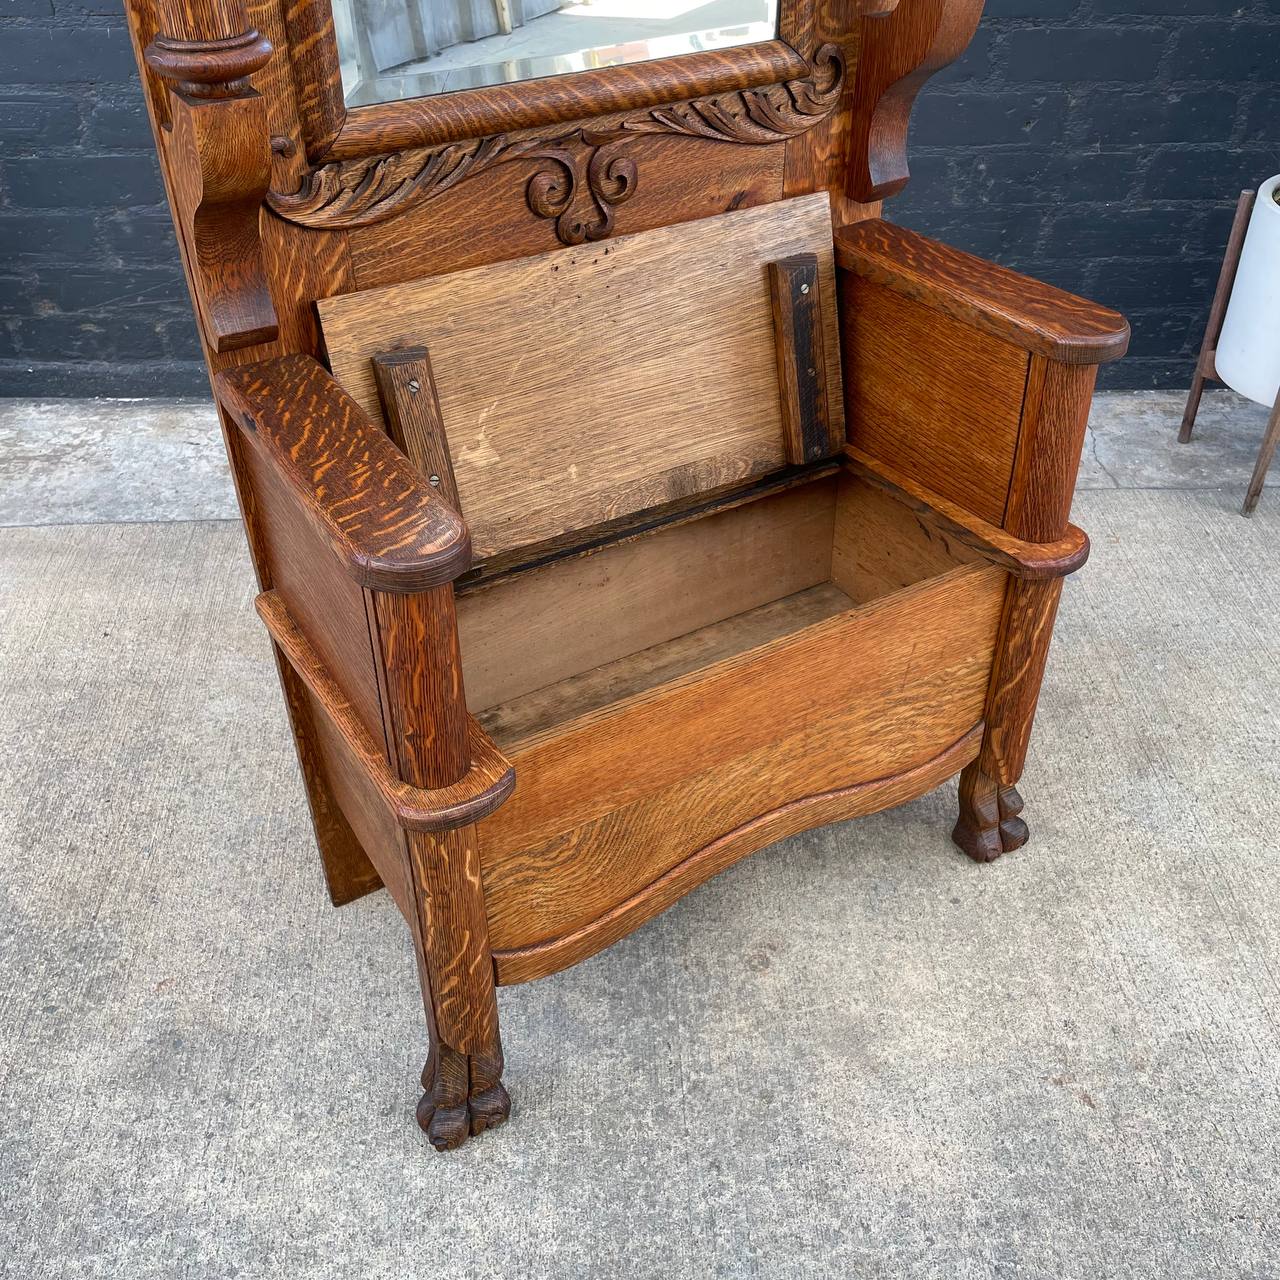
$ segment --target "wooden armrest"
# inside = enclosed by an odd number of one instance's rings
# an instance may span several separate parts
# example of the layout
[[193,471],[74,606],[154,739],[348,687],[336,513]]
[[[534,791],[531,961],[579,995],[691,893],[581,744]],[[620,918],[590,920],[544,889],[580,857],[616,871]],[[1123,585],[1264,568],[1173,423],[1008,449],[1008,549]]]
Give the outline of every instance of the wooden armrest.
[[275,643],[345,740],[402,828],[418,831],[443,831],[467,825],[491,814],[513,791],[516,779],[514,767],[472,716],[466,716],[471,766],[458,782],[435,789],[415,787],[395,777],[387,762],[380,743],[375,743],[306,637],[298,629],[282,600],[272,591],[258,596],[255,605]]
[[835,237],[837,265],[1022,348],[1063,364],[1099,364],[1120,358],[1127,349],[1130,333],[1127,321],[1116,312],[883,220],[871,219],[840,228]]
[[311,522],[358,583],[369,589],[410,594],[450,582],[467,569],[472,555],[466,523],[319,363],[307,356],[297,354],[226,370],[215,377],[215,393],[249,442],[275,466]]
[[1050,543],[1033,543],[1022,540],[972,514],[960,506],[934,493],[851,445],[845,445],[846,466],[856,475],[891,495],[927,523],[976,551],[986,559],[1020,578],[1041,579],[1060,577],[1076,571],[1086,562],[1089,552],[1088,537],[1072,524],[1062,538]]

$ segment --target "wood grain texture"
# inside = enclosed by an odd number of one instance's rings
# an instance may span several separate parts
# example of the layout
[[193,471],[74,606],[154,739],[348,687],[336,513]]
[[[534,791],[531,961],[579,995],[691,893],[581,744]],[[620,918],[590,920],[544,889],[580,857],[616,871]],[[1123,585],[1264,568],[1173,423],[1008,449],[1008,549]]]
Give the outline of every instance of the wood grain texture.
[[357,823],[347,818],[348,800],[333,760],[334,751],[321,738],[317,713],[303,681],[295,674],[278,646],[272,646],[298,751],[298,756],[330,900],[336,906],[345,905],[383,887],[384,878],[372,863],[369,851],[381,852],[381,833],[357,830]]
[[628,653],[621,658],[586,667],[559,680],[477,713],[480,724],[507,753],[517,752],[523,742],[545,735],[556,727],[630,699],[685,676],[797,632],[809,626],[849,611],[854,602],[830,581],[821,583],[679,634],[666,641]]
[[376,224],[438,199],[498,167],[526,161],[537,162],[524,190],[525,202],[532,215],[553,220],[558,240],[568,245],[603,239],[613,233],[616,207],[631,200],[642,180],[637,159],[646,154],[632,145],[637,139],[668,135],[741,146],[774,146],[811,128],[829,114],[839,100],[845,69],[840,47],[829,43],[816,51],[803,79],[628,113],[597,117],[574,126],[500,134],[327,164],[307,173],[296,190],[271,193],[270,206],[279,216],[309,226],[349,228]]
[[978,561],[981,555],[958,537],[946,534],[934,521],[893,496],[892,492],[846,471],[840,478],[835,507],[831,569],[832,581],[857,604],[864,604],[901,590],[917,582],[946,573],[958,565]]
[[[424,1004],[428,1014],[432,1050],[423,1073],[424,1092],[415,1114],[435,1148],[446,1151],[506,1118],[511,1103],[501,1083],[502,1057],[492,962],[487,936],[476,827],[471,823],[434,831],[411,830],[406,833],[409,869],[417,908],[413,923]],[[446,585],[419,594],[373,593],[372,600],[380,680],[386,711],[388,753],[399,778],[410,785],[432,789],[465,786],[476,770],[473,742],[488,743],[466,711],[452,589]],[[511,791],[504,778],[503,796]]]
[[291,69],[299,132],[307,158],[314,160],[322,158],[331,150],[347,119],[336,37],[330,0],[287,0],[281,6]]
[[812,465],[787,469],[744,484],[731,484],[595,525],[587,532],[573,530],[561,536],[490,559],[474,567],[454,583],[457,595],[468,595],[488,589],[515,576],[570,559],[576,559],[657,534],[798,488],[838,474],[844,460],[833,459]]
[[[270,56],[270,45],[250,31],[246,47],[230,41],[183,44],[157,37],[146,53],[153,70],[176,86],[167,105],[171,129],[164,135],[172,179],[175,220],[181,224],[194,298],[205,338],[216,352],[229,352],[273,340],[278,331],[259,238],[259,211],[271,177],[265,103],[244,78]],[[233,77],[229,82],[213,79],[221,74]]]
[[[360,288],[372,288],[548,251],[559,246],[555,220],[536,216],[527,205],[528,184],[545,165],[536,159],[523,159],[483,172],[463,185],[389,219],[352,230],[353,256]],[[642,178],[626,201],[612,207],[614,235],[621,236],[776,201],[782,195],[783,145],[729,146],[707,140],[676,136],[650,136],[637,140],[629,151]],[[572,141],[566,148],[584,164],[584,145]]]
[[1080,568],[1087,559],[1090,545],[1084,532],[1069,524],[1055,542],[1029,542],[1014,536],[1001,527],[978,519],[958,505],[931,493],[907,477],[849,445],[845,449],[848,466],[862,479],[888,493],[919,517],[977,553],[985,560],[1020,578],[1035,579],[1059,578]]
[[1118,359],[1128,347],[1129,325],[1119,313],[877,218],[842,228],[837,237],[837,262],[842,271],[851,272],[1011,344],[1062,364],[1096,364]]
[[261,32],[271,42],[275,55],[252,77],[251,82],[266,103],[271,155],[272,189],[291,189],[308,167],[299,123],[299,116],[292,64],[288,52],[284,7],[276,0],[243,0],[246,16],[251,27]]
[[847,69],[838,103],[830,114],[811,129],[789,140],[786,147],[785,193],[788,197],[826,189],[831,197],[837,224],[842,221],[837,208],[845,189],[852,116],[854,86],[858,74],[861,24],[847,0],[816,0],[811,6],[781,5],[779,13],[779,33],[782,39],[801,51],[832,43],[842,49]]
[[452,580],[470,564],[470,549],[465,525],[383,433],[314,359],[298,355],[222,371],[215,379],[216,392],[253,446],[271,460],[308,518],[356,582],[366,587],[405,592],[417,591]]
[[469,707],[475,713],[828,579],[831,559],[834,483],[827,479],[645,537],[514,577],[500,585],[459,598],[459,628]]
[[1029,357],[1024,351],[851,273],[840,273],[846,436],[859,450],[996,526],[1003,520],[1015,453]]
[[982,771],[1003,785],[1013,785],[1019,780],[1024,764],[1062,588],[1061,579],[1036,582],[1010,580],[1004,605],[999,640],[987,704],[987,729],[981,757]]
[[857,75],[852,88],[845,192],[861,203],[884,199],[898,193],[909,180],[906,145],[911,113],[918,92],[928,79],[960,56],[973,38],[985,0],[906,0],[891,13],[862,16],[859,21],[859,54]]
[[[873,736],[882,749],[892,752],[927,703],[916,701],[912,691],[938,667],[960,664],[981,685],[971,720],[979,719],[1005,578],[998,569],[962,569],[730,659],[527,740],[512,757],[521,778],[520,790],[482,828],[486,877],[507,855],[516,855],[724,761],[799,733],[826,712],[846,708],[880,726]],[[873,688],[881,690],[879,710]]]
[[285,656],[284,663],[292,678],[302,688],[310,716],[308,741],[323,760],[324,779],[340,806],[345,819],[357,836],[379,878],[402,915],[409,921],[415,908],[402,830],[384,795],[367,772],[364,761],[368,751],[354,747],[344,731],[330,716],[326,704],[316,697],[292,668],[291,659]]
[[779,40],[534,80],[351,109],[328,155],[332,160],[348,159],[560,125],[595,117],[639,110],[802,79],[810,71],[805,57]]
[[1028,828],[1019,815],[1023,808],[1022,798],[1015,788],[1001,785],[984,771],[979,761],[973,761],[962,772],[958,788],[959,816],[951,837],[958,847],[977,863],[988,863],[1025,845],[1029,837]]
[[462,512],[429,355],[426,348],[410,348],[374,356],[372,364],[384,420],[391,438],[400,450],[415,461],[429,482],[455,511]]
[[[800,831],[889,808],[924,794],[961,769],[977,752],[981,736],[981,723],[925,762],[894,775],[797,798],[761,813],[758,794],[752,796],[756,803],[747,810],[754,816],[695,850],[649,885],[575,930],[540,943],[494,951],[498,982],[506,986],[546,976],[583,960],[624,937],[720,871],[747,856]],[[710,802],[724,796],[724,787],[715,779],[697,779],[689,790],[689,808],[698,809],[702,792]]]
[[399,779],[388,765],[383,743],[376,741],[354,713],[346,697],[277,596],[269,592],[259,596],[255,606],[276,643],[328,719],[341,734],[355,760],[376,789],[399,826],[408,830],[425,831],[445,830],[477,821],[495,810],[511,792],[516,782],[512,766],[476,722],[467,722],[469,770],[459,781],[436,788],[418,787]]
[[372,600],[376,632],[375,645],[384,700],[391,764],[400,778],[414,786],[436,789],[458,783],[470,769],[470,737],[452,589],[448,585],[414,595],[375,593]]
[[453,1150],[469,1137],[506,1120],[511,1102],[500,1080],[503,1064],[496,998],[494,968],[488,945],[476,828],[468,826],[438,834],[414,832],[408,834],[409,859],[418,906],[424,999],[430,1003],[432,1051],[423,1073],[424,1095],[417,1109],[418,1122],[438,1150]]
[[768,265],[785,454],[789,464],[798,465],[819,460],[838,451],[844,439],[833,431],[829,409],[818,261],[815,254],[801,254]]
[[270,569],[270,587],[349,702],[354,714],[374,741],[382,742],[382,710],[364,593],[328,551],[327,546],[285,486],[272,462],[251,448],[242,465],[252,489],[261,556]]
[[280,350],[320,355],[323,349],[314,305],[317,299],[351,291],[356,285],[348,232],[314,230],[287,223],[264,210],[259,225],[279,328],[278,341]]
[[1071,507],[1096,376],[1096,367],[1064,365],[1036,356],[1031,361],[1018,444],[1004,521],[1005,528],[1017,537],[1036,543],[1049,543],[1062,538],[1068,529]]
[[[616,240],[607,245],[554,253],[319,303],[334,373],[369,415],[379,412],[369,357],[397,346],[426,345],[430,350],[459,492],[477,556],[482,558],[776,469],[784,462],[765,263],[798,252],[817,252],[830,298],[830,224],[825,197],[815,196]],[[829,378],[839,377],[833,314],[826,353]],[[609,431],[583,430],[605,412]],[[504,316],[501,329],[492,325],[495,307]]]

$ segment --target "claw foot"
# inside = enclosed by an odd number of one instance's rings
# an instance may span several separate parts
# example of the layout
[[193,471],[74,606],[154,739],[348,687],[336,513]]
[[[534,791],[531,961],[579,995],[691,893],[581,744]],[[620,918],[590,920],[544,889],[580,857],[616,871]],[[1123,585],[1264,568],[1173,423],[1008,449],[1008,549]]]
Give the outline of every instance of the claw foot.
[[443,1044],[435,1045],[422,1071],[422,1083],[425,1091],[416,1108],[417,1122],[437,1151],[454,1150],[469,1138],[503,1123],[510,1115],[510,1098],[500,1079],[503,1063],[501,1050],[494,1055],[464,1055]]
[[971,858],[980,862],[990,862],[1025,845],[1030,837],[1028,827],[1020,816],[1024,803],[1014,786],[1001,786],[971,764],[960,777],[960,813],[952,835],[953,842]]

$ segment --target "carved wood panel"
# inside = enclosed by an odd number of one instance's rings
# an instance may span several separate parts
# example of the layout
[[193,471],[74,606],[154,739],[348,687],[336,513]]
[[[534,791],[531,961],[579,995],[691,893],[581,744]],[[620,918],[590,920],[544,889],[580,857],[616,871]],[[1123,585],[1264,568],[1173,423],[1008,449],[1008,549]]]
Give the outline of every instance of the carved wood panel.
[[[364,289],[540,253],[560,246],[555,220],[533,216],[524,199],[525,188],[537,171],[538,161],[526,160],[495,168],[461,187],[395,218],[347,232],[316,231],[272,219],[301,237],[349,235],[356,288]],[[731,147],[694,139],[670,136],[639,139],[634,145],[637,166],[643,176],[633,198],[614,207],[613,235],[623,235],[771,202],[781,198],[784,144],[764,147]],[[590,208],[590,196],[579,192],[580,199]]]
[[524,200],[530,213],[553,222],[558,240],[567,246],[604,238],[614,232],[616,208],[633,198],[642,180],[633,140],[662,135],[755,147],[774,145],[796,137],[826,118],[839,102],[845,75],[844,55],[839,47],[830,43],[817,50],[804,78],[595,119],[572,127],[493,136],[327,164],[310,171],[296,192],[269,192],[268,203],[278,216],[309,227],[354,228],[377,224],[437,198],[488,171],[518,161],[534,165],[524,188]]

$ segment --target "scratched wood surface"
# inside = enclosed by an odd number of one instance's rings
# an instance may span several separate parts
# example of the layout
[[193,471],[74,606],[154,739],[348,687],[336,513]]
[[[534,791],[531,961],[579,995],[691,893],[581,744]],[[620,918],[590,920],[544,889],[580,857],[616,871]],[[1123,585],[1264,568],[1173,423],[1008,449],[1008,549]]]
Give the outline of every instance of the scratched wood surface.
[[826,195],[815,195],[596,244],[323,301],[318,306],[334,373],[366,412],[381,420],[370,358],[399,346],[426,346],[430,352],[459,493],[477,557],[481,558],[781,467],[785,461],[767,263],[801,253],[816,253],[825,302],[826,365],[834,407],[839,401],[830,217]]

